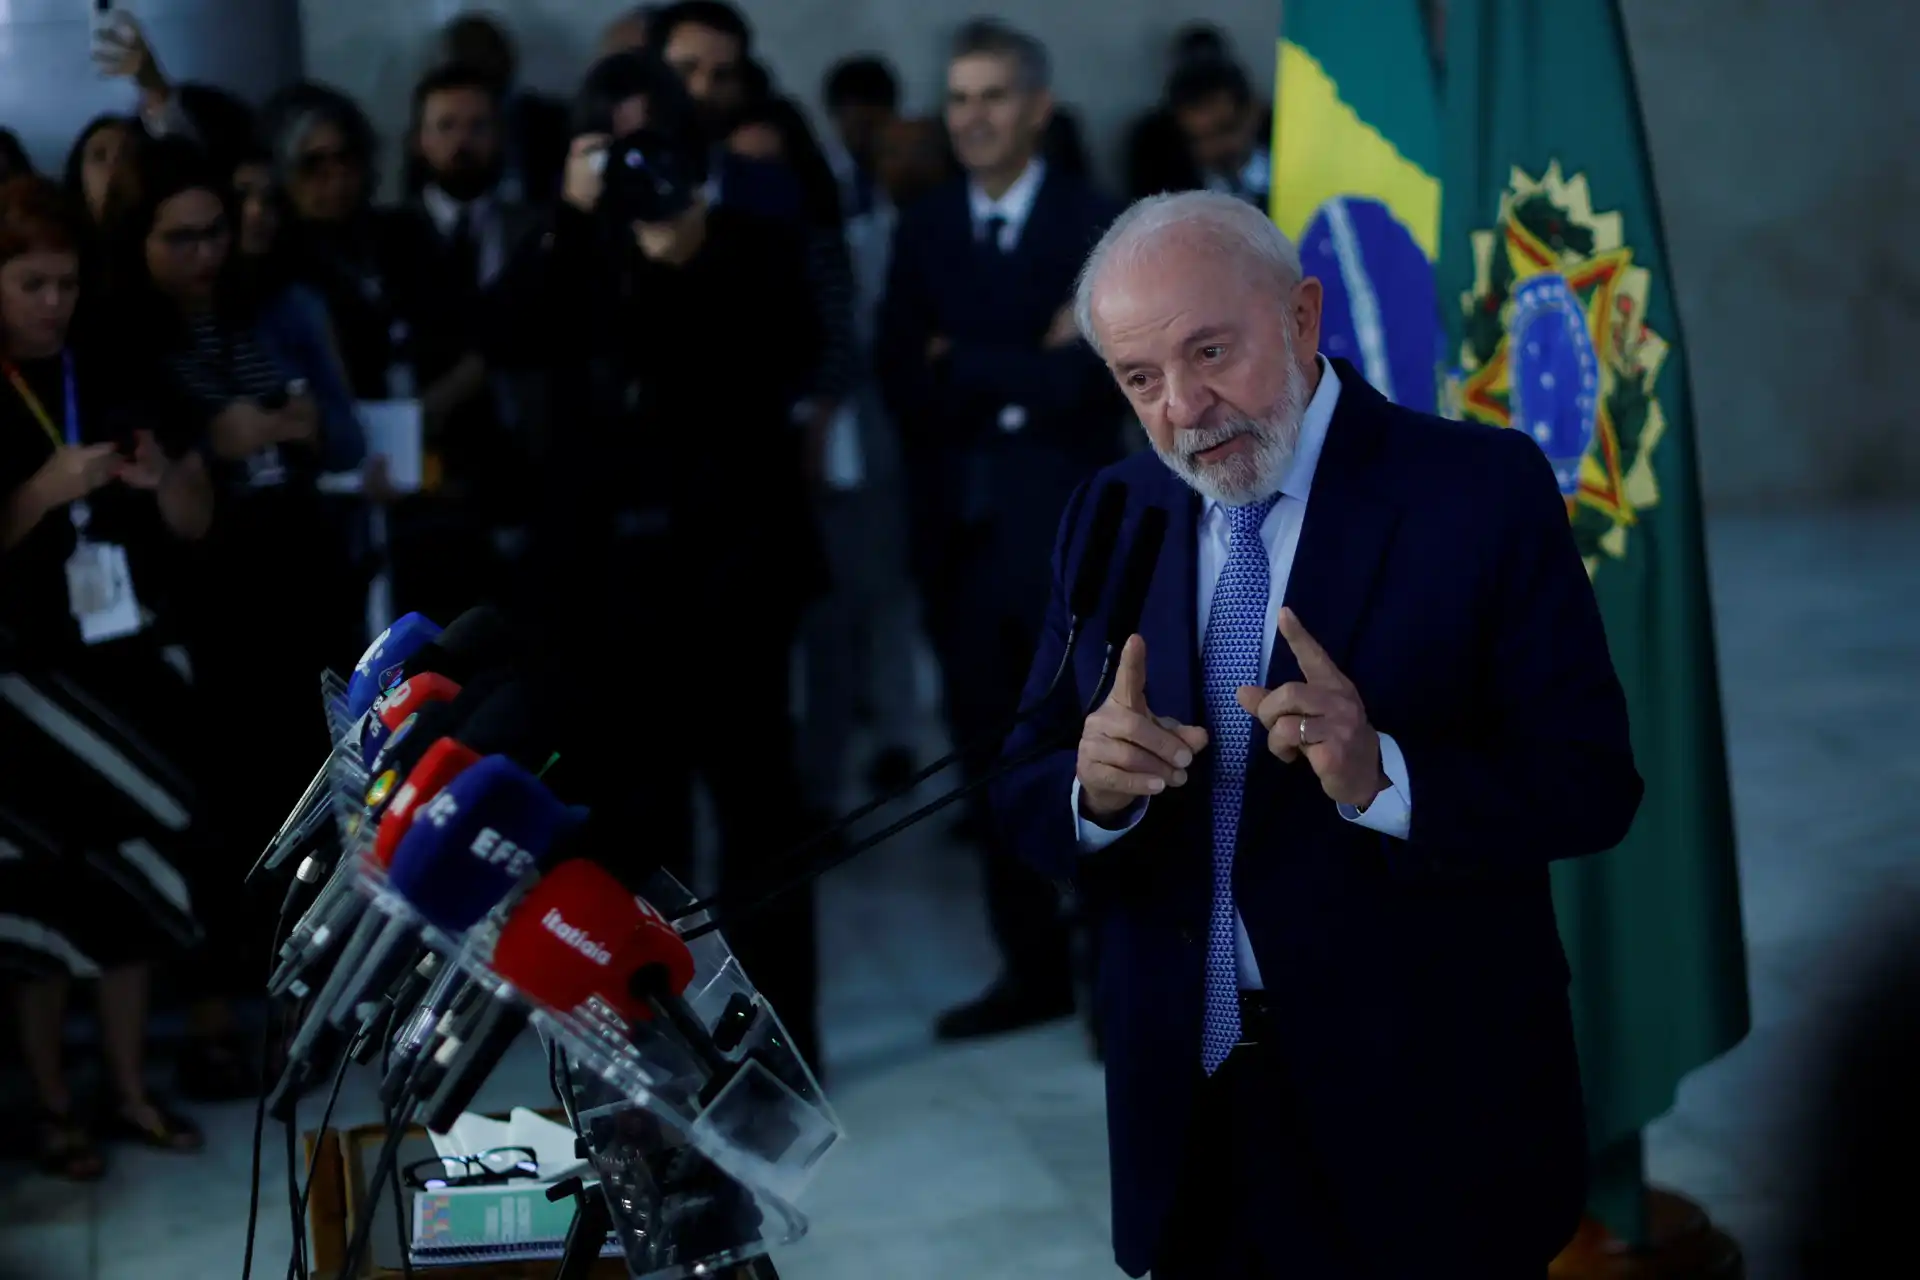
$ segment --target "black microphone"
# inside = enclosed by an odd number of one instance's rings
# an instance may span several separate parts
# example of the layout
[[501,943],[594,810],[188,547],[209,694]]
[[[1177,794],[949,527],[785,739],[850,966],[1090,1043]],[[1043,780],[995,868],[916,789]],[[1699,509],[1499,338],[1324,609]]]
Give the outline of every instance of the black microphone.
[[1069,611],[1073,624],[1077,627],[1097,609],[1105,589],[1113,556],[1117,548],[1128,496],[1127,485],[1115,480],[1103,487],[1098,497],[1069,596]]
[[[682,936],[689,942],[770,906],[786,894],[888,840],[1013,771],[1039,759],[1065,743],[1052,734],[1023,755],[1002,762],[987,775],[932,800],[892,824],[792,874],[725,915],[690,928]],[[1080,718],[1090,715],[1105,697],[1126,640],[1137,631],[1170,522],[1166,509],[1156,506],[1147,508],[1140,517],[1125,561],[1107,631],[1106,658],[1100,676]],[[717,897],[696,902],[673,914],[676,920],[724,905],[725,898]],[[1073,735],[1081,731],[1078,721],[1070,727]]]
[[[916,772],[899,786],[856,807],[776,857],[775,862],[790,861],[821,848],[879,810],[907,796],[931,778],[969,756],[988,747],[997,748],[1013,730],[1045,712],[1069,670],[1086,620],[1097,608],[1104,593],[1127,504],[1128,487],[1117,479],[1101,487],[1069,594],[1069,629],[1059,662],[1042,694],[1017,712],[988,736],[957,748]],[[680,920],[714,905],[712,899],[693,902],[672,917]]]
[[509,664],[519,652],[518,640],[506,618],[494,607],[482,605],[467,610],[446,627],[443,631],[404,661],[392,683],[396,685],[419,674],[432,672],[464,685],[477,674]]
[[1169,524],[1169,516],[1165,507],[1153,506],[1143,511],[1136,525],[1134,536],[1123,565],[1114,605],[1108,616],[1104,662],[1086,709],[1088,715],[1106,696],[1126,642],[1138,630]]

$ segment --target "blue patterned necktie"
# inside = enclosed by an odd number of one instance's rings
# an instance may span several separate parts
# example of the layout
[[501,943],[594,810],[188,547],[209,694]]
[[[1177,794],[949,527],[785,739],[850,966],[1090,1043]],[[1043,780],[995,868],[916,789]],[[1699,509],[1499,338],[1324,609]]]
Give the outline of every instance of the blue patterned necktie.
[[1232,872],[1255,720],[1237,703],[1239,687],[1263,683],[1262,658],[1270,591],[1270,558],[1259,531],[1281,496],[1277,494],[1256,504],[1225,508],[1231,531],[1227,559],[1213,591],[1202,655],[1208,728],[1215,757],[1211,797],[1212,823],[1212,898],[1207,942],[1202,1057],[1203,1069],[1211,1076],[1241,1037]]

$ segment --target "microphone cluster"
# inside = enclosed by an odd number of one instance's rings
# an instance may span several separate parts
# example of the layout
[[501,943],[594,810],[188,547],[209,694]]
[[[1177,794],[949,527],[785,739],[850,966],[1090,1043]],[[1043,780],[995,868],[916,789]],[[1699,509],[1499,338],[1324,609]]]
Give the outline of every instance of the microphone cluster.
[[[840,1131],[808,1068],[715,932],[1059,743],[1049,734],[1041,747],[856,843],[818,848],[983,744],[968,744],[783,857],[780,876],[744,901],[696,900],[663,871],[632,872],[631,839],[555,793],[543,776],[558,755],[560,714],[522,673],[511,631],[493,610],[476,609],[442,629],[418,614],[404,617],[369,646],[332,708],[336,747],[263,855],[256,874],[304,854],[287,892],[288,910],[312,896],[280,948],[268,992],[304,1010],[267,1110],[290,1124],[299,1099],[325,1072],[384,1061],[381,1095],[396,1117],[374,1184],[392,1172],[400,1135],[412,1117],[445,1134],[529,1025],[611,1096],[664,1122],[642,1128],[680,1153],[641,1180],[665,1194],[676,1176],[706,1185],[705,1203],[740,1202],[711,1195],[715,1168],[757,1200],[786,1207]],[[1071,583],[1065,644],[1050,686],[1005,728],[1046,716],[1107,590],[1128,510],[1125,486],[1111,482],[1098,493]],[[1138,515],[1107,614],[1103,661],[1088,708],[1104,696],[1127,638],[1137,628],[1166,533],[1167,511],[1151,506]],[[631,1152],[589,1151],[600,1167],[632,1168]],[[315,839],[336,815],[339,839]],[[349,1254],[364,1250],[365,1214]],[[657,1224],[640,1234],[659,1245]]]

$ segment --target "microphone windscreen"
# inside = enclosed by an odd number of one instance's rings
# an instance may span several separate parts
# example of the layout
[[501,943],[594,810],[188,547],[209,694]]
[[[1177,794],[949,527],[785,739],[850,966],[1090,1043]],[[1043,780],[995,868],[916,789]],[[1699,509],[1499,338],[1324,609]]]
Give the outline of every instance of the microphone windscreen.
[[399,729],[388,737],[383,747],[368,766],[370,781],[366,802],[369,812],[377,814],[391,797],[392,792],[410,773],[431,746],[444,737],[452,736],[462,718],[459,712],[461,699],[450,701],[429,703]]
[[382,693],[400,678],[407,660],[442,633],[437,625],[420,613],[408,613],[382,632],[361,656],[349,681],[346,709],[350,718],[357,720],[367,712]]
[[597,997],[629,1022],[641,1013],[644,1004],[631,993],[633,938],[646,922],[640,901],[604,871],[585,859],[573,859],[551,867],[514,907],[502,925],[492,960],[494,971],[530,999],[556,1012],[570,1012]]
[[[426,750],[442,736],[462,736],[460,729],[508,680],[507,674],[495,672],[482,675],[461,684],[458,693],[451,701],[428,703],[410,723],[404,722],[388,737],[382,750],[367,767],[377,790],[381,778],[385,778],[388,792],[409,774]],[[375,807],[377,802],[370,797],[368,807]],[[484,749],[480,754],[492,754]]]
[[440,792],[447,783],[481,759],[479,754],[452,738],[442,737],[432,744],[392,796],[380,820],[373,847],[373,858],[381,868],[389,867],[400,842],[411,828],[418,809]]
[[477,708],[461,727],[461,739],[485,754],[503,754],[535,772],[544,768],[555,749],[559,736],[560,711],[553,696],[527,681],[514,679],[501,686]]
[[423,708],[433,703],[450,702],[459,694],[461,686],[447,677],[429,672],[407,678],[380,697],[371,709],[369,722],[360,742],[362,764],[371,772],[381,752],[395,733],[402,733]]
[[410,831],[398,842],[387,881],[426,922],[448,933],[461,933],[476,924],[539,863],[561,829],[573,819],[567,809],[533,776],[503,756],[487,756],[458,774],[416,812]]
[[1164,507],[1152,506],[1143,511],[1136,525],[1133,538],[1123,565],[1113,608],[1108,617],[1107,644],[1117,651],[1138,630],[1168,526],[1168,513]]
[[683,995],[695,976],[695,961],[684,939],[666,916],[645,899],[636,897],[643,921],[630,938],[616,966],[635,973],[651,971],[653,980],[645,984],[649,989],[649,993],[677,998]]
[[1074,620],[1084,620],[1097,609],[1105,589],[1125,512],[1128,490],[1124,483],[1116,481],[1102,487],[1091,519],[1069,598],[1069,613]]
[[453,620],[435,640],[410,656],[402,674],[409,677],[426,672],[433,672],[463,683],[484,671],[507,664],[512,658],[516,648],[511,630],[504,616],[491,606],[479,606],[469,609]]

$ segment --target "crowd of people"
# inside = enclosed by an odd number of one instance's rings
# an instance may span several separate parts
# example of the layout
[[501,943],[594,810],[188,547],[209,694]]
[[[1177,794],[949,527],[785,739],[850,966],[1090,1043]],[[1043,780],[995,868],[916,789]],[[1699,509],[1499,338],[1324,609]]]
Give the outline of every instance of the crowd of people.
[[[103,69],[129,82],[131,111],[87,123],[59,174],[38,175],[11,133],[0,140],[0,739],[11,767],[0,789],[0,956],[14,972],[20,1046],[34,1088],[39,1163],[57,1177],[99,1177],[106,1139],[190,1152],[202,1143],[190,1114],[149,1090],[144,1050],[154,967],[186,1011],[175,1093],[193,1102],[251,1097],[262,1085],[239,1011],[261,992],[274,907],[241,882],[326,746],[316,673],[350,668],[380,618],[417,610],[443,623],[481,602],[506,608],[580,676],[578,794],[624,814],[670,867],[691,858],[695,787],[705,787],[720,829],[722,885],[752,883],[765,861],[841,809],[854,785],[896,788],[915,773],[914,635],[932,643],[953,739],[986,743],[1016,705],[1047,602],[1049,548],[1076,484],[1125,449],[1125,405],[1070,314],[1075,273],[1120,206],[1095,185],[1072,113],[1054,105],[1046,50],[1004,23],[973,21],[953,37],[942,113],[913,117],[884,59],[848,57],[821,86],[821,134],[760,60],[748,22],[723,0],[688,0],[623,16],[568,104],[519,84],[513,42],[495,19],[458,18],[413,92],[398,199],[377,202],[382,142],[355,101],[320,83],[291,84],[256,109],[214,86],[172,83],[136,26],[102,48]],[[1265,110],[1217,31],[1194,27],[1176,40],[1165,97],[1128,140],[1128,195],[1203,186],[1266,203]],[[1003,975],[983,997],[940,1017],[942,1037],[992,1035],[1072,1013],[1071,911],[1056,887],[1004,854],[982,805],[958,829],[981,848]],[[802,893],[730,939],[816,1064],[813,905]],[[617,216],[609,147],[635,137],[689,197],[651,221]],[[61,1041],[74,981],[96,980],[105,1094],[76,1098]],[[419,484],[397,484],[367,438],[363,405],[416,403],[425,443]],[[848,758],[863,720],[873,755]]]

